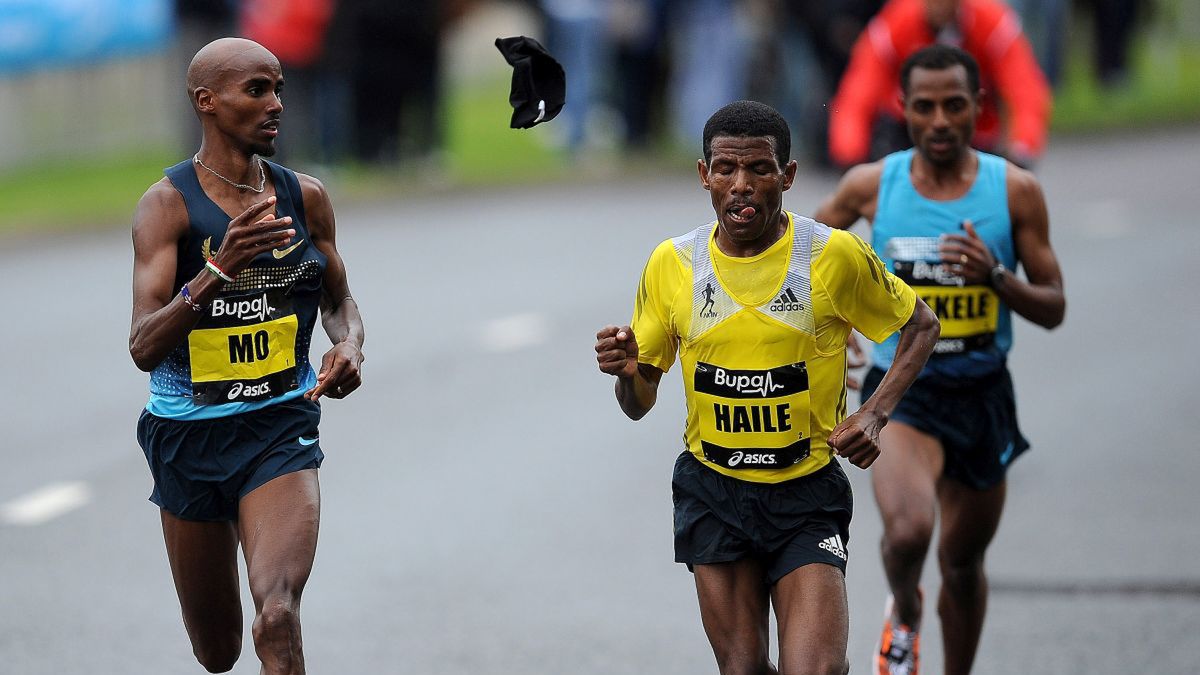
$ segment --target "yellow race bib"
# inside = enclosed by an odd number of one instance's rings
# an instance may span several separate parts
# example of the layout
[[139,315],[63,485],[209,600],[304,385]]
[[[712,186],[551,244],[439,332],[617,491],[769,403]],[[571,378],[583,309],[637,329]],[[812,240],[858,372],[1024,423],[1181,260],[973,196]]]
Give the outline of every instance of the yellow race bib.
[[990,287],[979,285],[965,285],[963,278],[952,273],[941,263],[894,260],[894,274],[909,284],[917,294],[935,313],[941,324],[941,334],[935,348],[935,354],[956,354],[987,347],[994,342],[999,319],[1000,299]]
[[700,442],[705,459],[728,469],[781,469],[803,461],[810,454],[810,397],[807,367],[803,362],[762,370],[735,370],[697,361],[694,373],[693,403],[697,407]]
[[299,319],[292,310],[290,299],[278,291],[266,291],[246,295],[217,297],[196,329],[190,333],[188,340],[193,396],[197,401],[205,404],[258,401],[276,396],[297,387],[296,340]]

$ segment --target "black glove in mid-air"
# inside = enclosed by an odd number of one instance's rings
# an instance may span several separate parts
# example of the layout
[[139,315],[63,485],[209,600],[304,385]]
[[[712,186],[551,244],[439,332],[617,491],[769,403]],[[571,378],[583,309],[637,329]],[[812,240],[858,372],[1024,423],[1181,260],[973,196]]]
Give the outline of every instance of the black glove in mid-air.
[[510,123],[510,128],[529,128],[552,119],[560,112],[565,102],[565,74],[561,65],[533,38],[519,36],[507,38],[497,38],[494,43],[514,70],[509,101],[514,110]]

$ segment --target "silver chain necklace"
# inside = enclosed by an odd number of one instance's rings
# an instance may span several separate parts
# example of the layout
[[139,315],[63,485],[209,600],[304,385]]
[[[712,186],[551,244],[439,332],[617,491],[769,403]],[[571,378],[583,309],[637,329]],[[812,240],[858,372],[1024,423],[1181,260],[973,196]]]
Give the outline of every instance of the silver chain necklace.
[[194,157],[194,162],[202,167],[226,183],[240,190],[249,190],[258,193],[262,193],[265,189],[265,172],[263,168],[261,158],[255,157],[257,161],[260,174],[260,182],[257,188],[247,185],[237,183],[225,177],[210,167],[204,164],[199,158],[197,153]]

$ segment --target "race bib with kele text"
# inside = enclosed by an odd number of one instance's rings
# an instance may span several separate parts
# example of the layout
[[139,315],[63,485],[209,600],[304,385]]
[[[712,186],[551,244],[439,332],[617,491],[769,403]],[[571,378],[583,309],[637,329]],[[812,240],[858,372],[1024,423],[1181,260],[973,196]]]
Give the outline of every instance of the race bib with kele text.
[[698,409],[700,440],[705,459],[728,469],[779,469],[788,467],[807,458],[810,452],[810,397],[807,367],[803,362],[762,370],[736,370],[698,361],[694,373],[694,402]]
[[951,272],[940,260],[938,249],[939,240],[934,237],[896,237],[887,243],[887,256],[893,260],[893,273],[912,287],[917,294],[935,313],[941,324],[941,333],[933,354],[958,354],[991,346],[994,342],[999,318],[1000,299],[992,289],[983,285],[967,285],[962,277]]
[[290,298],[281,290],[276,289],[240,295],[218,297],[188,339],[193,397],[197,403],[206,404],[259,401],[274,397],[297,387],[296,339],[298,323]]

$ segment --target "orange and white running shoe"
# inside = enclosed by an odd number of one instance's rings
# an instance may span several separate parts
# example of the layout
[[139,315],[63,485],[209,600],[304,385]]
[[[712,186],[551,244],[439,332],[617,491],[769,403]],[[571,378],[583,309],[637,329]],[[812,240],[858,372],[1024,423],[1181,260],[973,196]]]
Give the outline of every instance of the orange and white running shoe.
[[879,642],[876,647],[875,662],[876,666],[875,675],[918,675],[919,657],[919,635],[918,631],[896,621],[894,614],[894,598],[889,594],[885,608],[885,619]]

